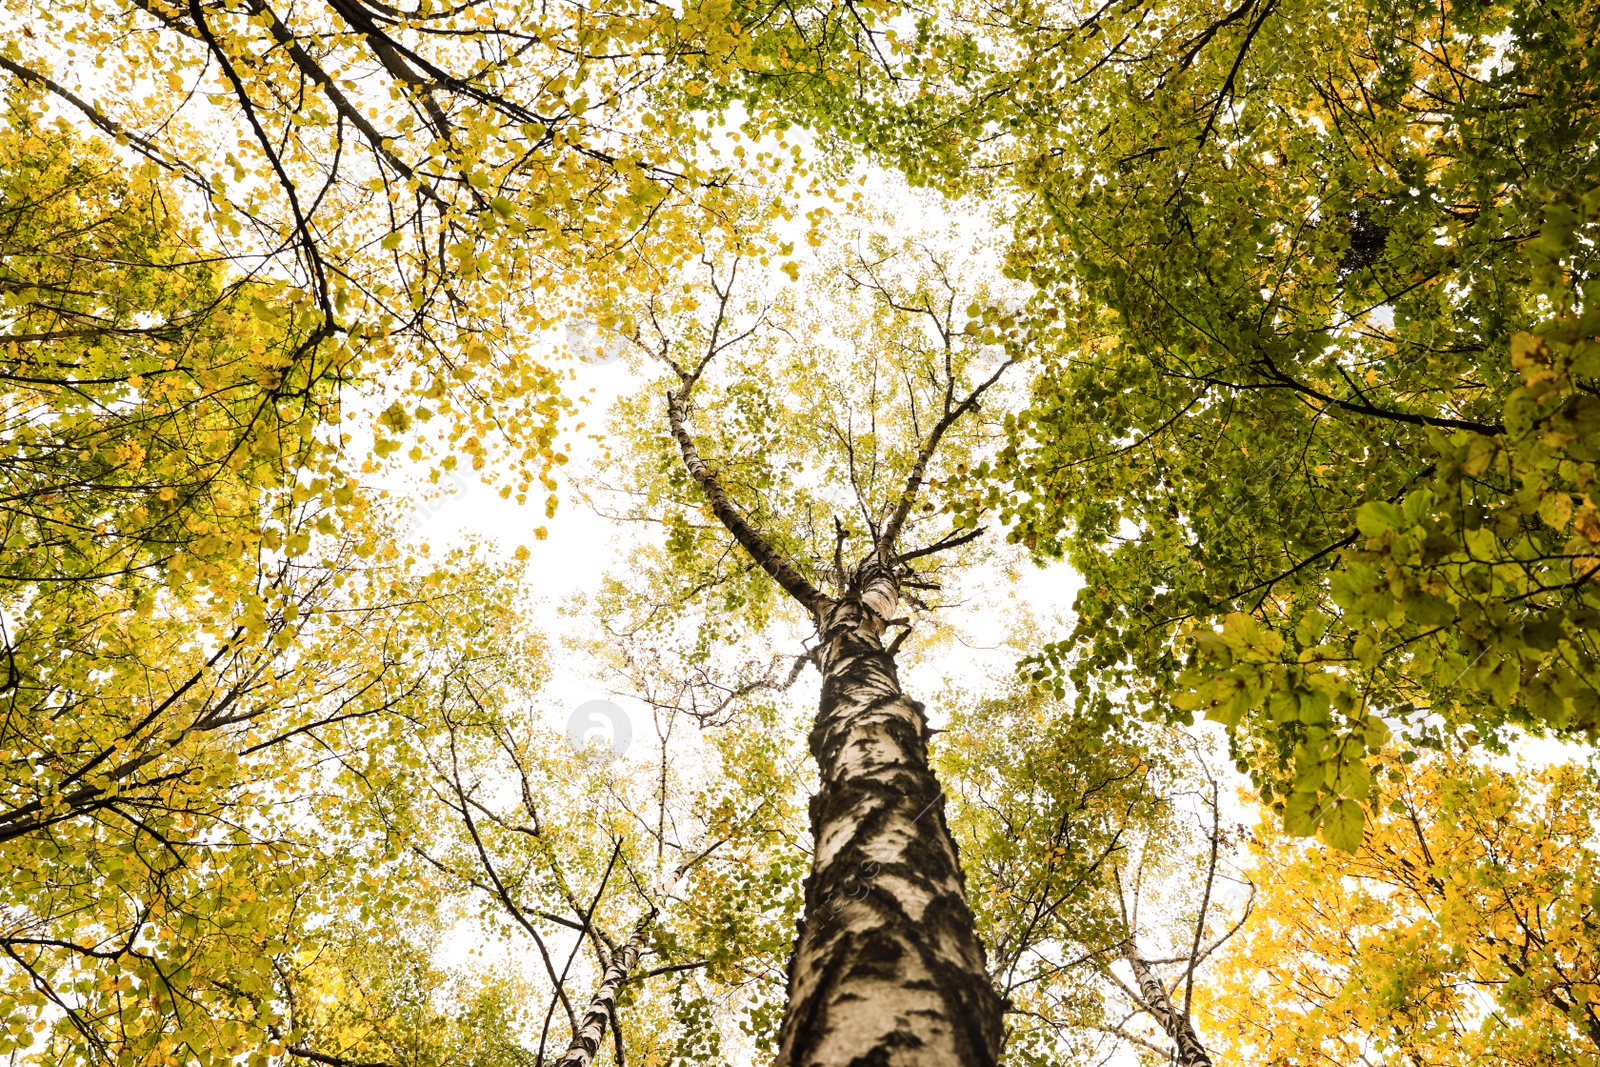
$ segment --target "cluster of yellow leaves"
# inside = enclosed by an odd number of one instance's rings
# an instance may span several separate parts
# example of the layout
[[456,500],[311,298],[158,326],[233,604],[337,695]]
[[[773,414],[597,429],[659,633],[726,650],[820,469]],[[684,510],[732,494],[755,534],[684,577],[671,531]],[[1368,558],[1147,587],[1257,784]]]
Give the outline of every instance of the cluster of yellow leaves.
[[[537,481],[554,491],[554,469],[566,460],[555,444],[560,375],[537,349],[551,327],[573,314],[605,320],[643,263],[673,264],[695,254],[759,183],[789,190],[804,171],[797,149],[761,153],[772,173],[752,182],[735,176],[707,135],[719,118],[696,116],[707,91],[760,64],[749,28],[765,20],[724,0],[681,6],[622,0],[576,12],[519,0],[491,5],[420,4],[406,11],[328,4],[130,2],[109,4],[54,0],[13,11],[40,32],[4,43],[13,74],[44,86],[126,145],[165,166],[210,213],[225,255],[303,292],[312,327],[367,339],[365,372],[401,391],[401,412],[422,422],[441,416],[428,435],[382,420],[373,425],[375,458],[402,453],[416,461],[442,449],[442,467],[463,458],[479,471],[500,458],[502,490],[524,501]],[[768,115],[746,124],[757,141],[777,124]],[[769,218],[785,210],[769,197]]]
[[1253,851],[1260,894],[1251,924],[1226,948],[1201,1000],[1201,1016],[1220,1061],[1288,1067],[1301,1064],[1594,1064],[1600,1061],[1600,884],[1592,816],[1600,805],[1600,779],[1589,764],[1493,769],[1451,753],[1411,764],[1384,762],[1394,798],[1369,827],[1365,844],[1353,855],[1308,846],[1265,825]]
[[297,478],[350,500],[349,481],[338,466],[337,445],[318,430],[339,419],[337,388],[348,380],[355,357],[348,345],[309,342],[305,295],[278,284],[229,282],[211,250],[177,210],[172,190],[147,166],[125,174],[105,146],[44,123],[32,110],[38,101],[13,95],[0,148],[0,221],[5,227],[7,256],[0,268],[0,320],[6,328],[0,359],[0,478],[6,484],[3,535],[11,581],[105,581],[140,572],[174,587],[188,581],[217,585],[219,595],[239,595],[228,575],[252,574],[263,530],[290,524]]
[[416,741],[438,727],[425,713],[466,699],[451,683],[469,673],[486,708],[539,677],[538,654],[514,608],[519,567],[487,566],[462,553],[434,564],[398,552],[384,514],[343,470],[338,401],[362,338],[315,338],[304,292],[228,276],[149,167],[127,173],[105,147],[44,123],[21,92],[0,129],[0,213],[8,254],[0,266],[0,448],[3,656],[0,690],[0,1051],[55,1062],[112,1060],[126,1065],[262,1062],[270,1033],[294,1040],[294,1021],[282,1015],[287,959],[328,920],[397,901],[391,828],[404,817],[405,777],[417,768]]

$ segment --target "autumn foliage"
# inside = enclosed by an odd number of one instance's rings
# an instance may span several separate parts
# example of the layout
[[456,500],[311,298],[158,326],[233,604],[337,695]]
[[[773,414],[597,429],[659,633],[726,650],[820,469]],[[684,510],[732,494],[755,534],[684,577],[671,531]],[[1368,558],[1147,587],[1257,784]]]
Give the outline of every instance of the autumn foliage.
[[[987,0],[614,0],[566,7],[527,0],[0,0],[0,1055],[20,1067],[543,1067],[552,1063],[1049,1064],[1115,1057],[1185,1065],[1600,1065],[1595,741],[1600,727],[1600,9],[1593,0],[1408,5],[1388,0]],[[483,493],[512,537],[424,534],[415,517],[461,486]],[[550,533],[581,508],[611,569],[578,591]],[[627,703],[608,747],[562,721],[579,686]],[[615,401],[593,405],[601,362]]]

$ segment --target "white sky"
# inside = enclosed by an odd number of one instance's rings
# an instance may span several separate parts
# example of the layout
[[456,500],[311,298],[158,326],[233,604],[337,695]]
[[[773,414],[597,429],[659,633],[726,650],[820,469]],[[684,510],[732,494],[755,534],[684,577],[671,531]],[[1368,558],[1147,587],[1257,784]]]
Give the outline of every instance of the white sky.
[[[554,639],[565,622],[556,609],[575,594],[593,593],[606,573],[625,573],[635,529],[607,519],[573,497],[570,486],[594,468],[600,446],[587,434],[603,431],[607,409],[618,399],[646,387],[647,382],[624,361],[600,365],[580,365],[568,394],[586,398],[585,430],[560,442],[571,458],[562,471],[561,503],[555,518],[547,520],[537,502],[520,506],[499,496],[469,473],[456,483],[456,492],[429,511],[423,506],[407,541],[429,543],[436,552],[469,539],[492,539],[508,553],[520,544],[529,547],[528,582],[538,592],[530,614]],[[963,635],[964,653],[941,656],[941,671],[912,670],[907,679],[909,689],[945,678],[973,686],[996,671],[1008,670],[1018,656],[1003,644],[1020,611],[1049,624],[1044,631],[1054,637],[1065,633],[1071,605],[1082,580],[1065,564],[1044,568],[1025,567],[1014,581],[997,566],[962,583],[983,593],[967,608],[950,615]],[[608,692],[582,673],[558,662],[542,702],[559,721],[550,721],[552,727],[565,728],[565,715],[587,699],[613,698],[626,707],[626,698]],[[549,530],[547,540],[535,541],[531,531],[542,524]]]

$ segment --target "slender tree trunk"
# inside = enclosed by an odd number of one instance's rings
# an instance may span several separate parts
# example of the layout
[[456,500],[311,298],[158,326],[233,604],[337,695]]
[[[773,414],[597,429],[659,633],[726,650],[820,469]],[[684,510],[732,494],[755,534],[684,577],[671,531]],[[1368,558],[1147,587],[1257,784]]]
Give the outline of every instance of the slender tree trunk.
[[1177,1064],[1181,1067],[1213,1067],[1212,1061],[1193,1028],[1188,1015],[1175,1010],[1160,979],[1139,954],[1131,936],[1123,947],[1123,954],[1132,967],[1139,986],[1141,996],[1150,1012],[1177,1047]]
[[653,911],[638,923],[628,940],[613,953],[603,974],[601,983],[595,993],[567,1051],[557,1063],[556,1067],[588,1067],[612,1025],[618,992],[638,962],[645,938],[654,916]]
[[881,637],[899,597],[893,572],[871,561],[860,568],[849,592],[820,606],[822,698],[809,746],[819,766],[821,785],[810,806],[815,853],[805,892],[805,911],[790,968],[789,1003],[780,1038],[779,1067],[884,1067],[895,1065],[986,1067],[997,1063],[1002,1036],[1002,1003],[987,974],[985,958],[964,893],[964,880],[944,815],[943,793],[928,764],[924,708],[901,693],[893,657]]

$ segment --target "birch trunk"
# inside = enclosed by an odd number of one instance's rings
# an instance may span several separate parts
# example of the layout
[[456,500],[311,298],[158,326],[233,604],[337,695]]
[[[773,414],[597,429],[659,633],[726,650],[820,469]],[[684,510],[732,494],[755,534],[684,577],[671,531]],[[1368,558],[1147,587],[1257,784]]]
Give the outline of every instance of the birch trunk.
[[594,995],[567,1051],[557,1063],[555,1067],[588,1067],[603,1041],[614,1017],[618,992],[638,962],[644,940],[654,913],[638,922],[630,938],[613,953],[603,974],[601,983]]
[[1139,954],[1131,937],[1123,947],[1123,955],[1131,965],[1146,1007],[1176,1046],[1178,1067],[1213,1067],[1212,1061],[1193,1028],[1189,1017],[1175,1010],[1160,979]]
[[847,593],[820,606],[822,691],[818,718],[809,740],[822,780],[810,807],[815,854],[805,889],[805,911],[790,968],[789,1003],[780,1038],[779,1067],[891,1067],[897,1065],[988,1067],[997,1063],[1002,1035],[1002,1004],[987,974],[985,956],[967,903],[956,847],[946,825],[941,789],[928,764],[926,725],[922,706],[901,693],[893,656],[883,647],[882,634],[898,600],[898,586],[891,570],[872,562],[862,565]]

